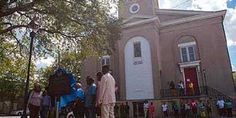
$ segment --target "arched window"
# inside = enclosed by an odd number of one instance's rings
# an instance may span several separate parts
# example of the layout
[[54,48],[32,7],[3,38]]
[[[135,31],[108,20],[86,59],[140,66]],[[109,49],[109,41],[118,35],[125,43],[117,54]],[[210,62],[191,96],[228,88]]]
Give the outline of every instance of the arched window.
[[180,52],[181,62],[189,62],[196,61],[197,58],[196,53],[197,52],[196,49],[197,45],[196,47],[196,42],[194,38],[190,36],[183,36],[185,37],[181,37],[178,41],[178,45]]

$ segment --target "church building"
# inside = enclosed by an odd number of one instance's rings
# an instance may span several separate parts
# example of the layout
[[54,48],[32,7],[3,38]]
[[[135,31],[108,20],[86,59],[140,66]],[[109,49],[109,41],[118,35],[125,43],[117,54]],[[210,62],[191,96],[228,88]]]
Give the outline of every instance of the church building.
[[114,53],[111,55],[107,55],[100,59],[93,59],[91,58],[84,61],[82,72],[82,76],[83,78],[89,75],[95,75],[97,71],[101,70],[101,64],[109,64],[111,67],[112,73],[117,81],[119,89],[119,100],[158,100],[164,97],[162,91],[170,88],[169,83],[174,82],[176,86],[178,82],[182,81],[186,89],[184,93],[188,93],[188,86],[192,82],[195,93],[199,93],[202,91],[201,87],[206,86],[212,89],[229,96],[235,95],[235,86],[233,80],[232,71],[226,40],[223,22],[226,12],[226,10],[218,11],[197,11],[185,10],[159,9],[158,0],[124,0],[120,3],[119,10],[119,18],[121,18],[123,23],[122,28],[121,39],[116,42]]

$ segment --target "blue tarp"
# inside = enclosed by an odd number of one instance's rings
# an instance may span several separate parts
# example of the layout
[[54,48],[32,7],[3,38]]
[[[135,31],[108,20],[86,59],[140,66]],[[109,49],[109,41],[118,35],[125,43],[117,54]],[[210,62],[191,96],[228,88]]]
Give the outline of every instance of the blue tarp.
[[60,109],[67,106],[68,105],[72,102],[78,99],[78,98],[83,101],[84,99],[84,92],[81,88],[77,89],[75,86],[76,84],[76,80],[72,73],[69,73],[64,69],[59,68],[56,72],[56,73],[58,72],[62,72],[67,75],[68,78],[70,82],[71,90],[70,94],[61,96],[60,98],[59,109]]

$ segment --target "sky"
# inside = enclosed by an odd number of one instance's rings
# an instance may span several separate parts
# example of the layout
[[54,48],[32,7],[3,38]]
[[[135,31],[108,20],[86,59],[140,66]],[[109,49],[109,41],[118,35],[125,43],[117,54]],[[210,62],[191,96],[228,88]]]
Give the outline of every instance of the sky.
[[191,10],[210,11],[227,10],[227,12],[224,21],[224,26],[226,34],[227,42],[229,53],[230,58],[232,66],[232,70],[236,71],[236,0],[159,0],[159,4],[160,8],[169,9],[176,9]]
[[[227,43],[232,66],[232,68],[235,72],[236,70],[236,0],[159,0],[159,7],[165,9],[175,9],[188,10],[192,10],[211,11],[224,10],[226,9],[227,11],[224,22],[225,32],[226,30]],[[53,63],[54,59],[50,57],[46,58],[45,60],[45,58],[39,59],[36,63],[37,68],[40,68],[45,67]]]

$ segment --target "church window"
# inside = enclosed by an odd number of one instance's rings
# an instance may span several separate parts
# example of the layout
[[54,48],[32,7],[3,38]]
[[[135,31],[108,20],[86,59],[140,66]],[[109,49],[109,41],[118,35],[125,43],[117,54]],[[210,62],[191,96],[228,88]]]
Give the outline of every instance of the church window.
[[185,62],[187,62],[188,61],[187,50],[186,48],[181,48],[182,57],[182,61]]
[[104,56],[102,58],[102,65],[110,65],[110,56],[108,55]]
[[190,47],[188,47],[189,55],[189,60],[191,61],[195,61],[194,47],[192,46]]
[[194,46],[188,46],[184,47],[181,47],[181,54],[182,62],[186,62],[195,61],[196,59],[195,60],[195,55]]
[[134,57],[141,57],[141,42],[134,42]]
[[183,36],[179,39],[178,40],[178,46],[180,54],[181,60],[180,58],[181,62],[192,62],[197,60],[198,56],[197,44],[195,38],[193,36],[185,35],[187,36]]

